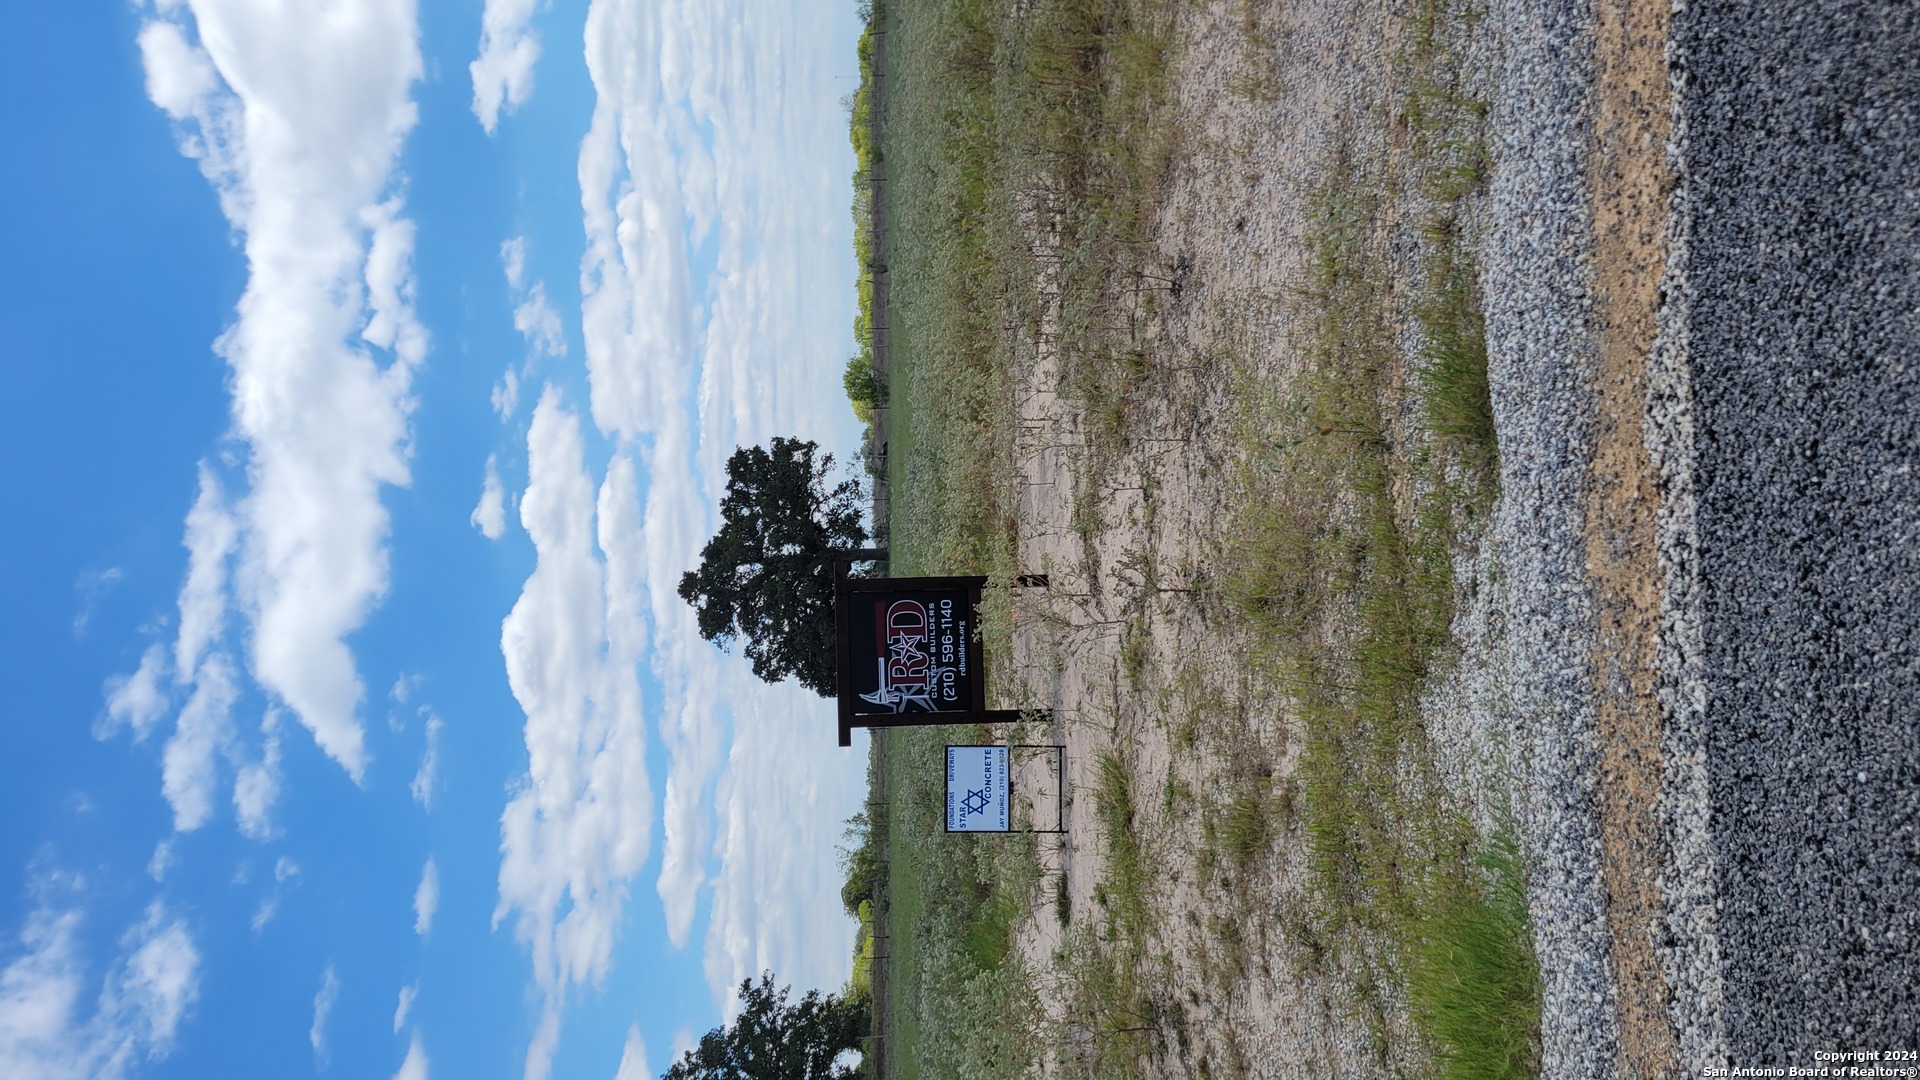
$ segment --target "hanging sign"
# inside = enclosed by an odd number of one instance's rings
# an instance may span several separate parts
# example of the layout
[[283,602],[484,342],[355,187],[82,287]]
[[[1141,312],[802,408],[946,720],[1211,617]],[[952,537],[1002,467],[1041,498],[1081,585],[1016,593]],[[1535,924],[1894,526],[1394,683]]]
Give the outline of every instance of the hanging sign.
[[947,749],[946,787],[946,832],[1010,832],[1010,767],[1008,746],[961,746],[949,745]]

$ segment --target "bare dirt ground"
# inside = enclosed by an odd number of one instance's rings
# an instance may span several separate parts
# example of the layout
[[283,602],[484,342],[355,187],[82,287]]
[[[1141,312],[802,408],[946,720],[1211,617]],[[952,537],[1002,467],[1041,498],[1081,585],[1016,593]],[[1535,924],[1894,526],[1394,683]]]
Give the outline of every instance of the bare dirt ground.
[[[1172,94],[1181,143],[1157,226],[1163,264],[1180,268],[1182,287],[1140,323],[1156,398],[1127,415],[1117,438],[1101,438],[1061,392],[1055,360],[1040,348],[1017,373],[1020,561],[1024,569],[1051,574],[1051,590],[1021,595],[1016,613],[1017,703],[1054,710],[1054,736],[1066,745],[1072,801],[1064,844],[1042,848],[1051,869],[1064,873],[1071,921],[1102,910],[1103,841],[1093,808],[1101,755],[1114,754],[1131,778],[1134,820],[1152,876],[1145,984],[1160,1035],[1147,1045],[1152,1075],[1373,1076],[1406,1065],[1403,1008],[1376,988],[1359,988],[1310,929],[1305,838],[1292,831],[1270,836],[1268,852],[1244,863],[1225,851],[1216,833],[1228,804],[1250,790],[1265,804],[1285,804],[1299,747],[1282,693],[1257,671],[1242,623],[1209,605],[1203,586],[1230,546],[1235,509],[1245,501],[1234,395],[1269,389],[1296,367],[1303,347],[1296,288],[1305,271],[1310,208],[1336,146],[1354,171],[1386,181],[1394,170],[1388,75],[1401,30],[1384,3],[1323,0],[1279,6],[1224,1],[1180,9]],[[1052,962],[1069,925],[1048,909],[1021,926],[1018,941],[1056,1019],[1077,989]]]
[[1586,520],[1587,571],[1594,584],[1597,619],[1593,669],[1599,760],[1602,864],[1619,1018],[1619,1075],[1652,1078],[1679,1072],[1678,1043],[1669,1020],[1670,991],[1653,947],[1666,920],[1658,883],[1665,874],[1659,816],[1661,717],[1657,694],[1656,634],[1661,607],[1656,527],[1660,493],[1645,434],[1647,363],[1654,344],[1672,177],[1666,157],[1671,108],[1664,55],[1669,17],[1663,6],[1612,0],[1595,6],[1595,144],[1589,167],[1594,242],[1593,269],[1597,348],[1596,422]]

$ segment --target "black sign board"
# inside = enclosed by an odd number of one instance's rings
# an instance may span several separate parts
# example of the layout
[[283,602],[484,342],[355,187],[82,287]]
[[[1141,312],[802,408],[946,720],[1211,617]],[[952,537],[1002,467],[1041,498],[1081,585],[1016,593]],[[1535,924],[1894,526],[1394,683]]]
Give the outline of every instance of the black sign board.
[[969,580],[957,586],[923,585],[928,579],[885,580],[885,591],[855,588],[865,581],[848,581],[845,648],[850,656],[850,669],[841,693],[850,695],[853,715],[895,714],[909,712],[964,712],[979,707],[980,648],[975,610],[980,589]]
[[851,746],[851,728],[988,722],[1018,718],[1018,711],[984,709],[985,687],[977,609],[985,577],[851,578],[844,563],[836,571],[835,615],[838,656],[839,745]]
[[[839,746],[851,746],[851,728],[1007,722],[1020,720],[1020,710],[985,709],[985,679],[977,611],[986,577],[850,578],[847,561],[836,564],[835,621],[837,660]],[[1017,586],[1046,588],[1046,575],[1023,575],[1016,579]]]

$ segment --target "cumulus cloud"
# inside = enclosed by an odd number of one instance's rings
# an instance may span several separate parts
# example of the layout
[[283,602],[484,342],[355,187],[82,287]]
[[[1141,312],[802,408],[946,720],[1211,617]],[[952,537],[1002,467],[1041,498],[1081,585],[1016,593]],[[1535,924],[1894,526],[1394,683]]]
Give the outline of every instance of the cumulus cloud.
[[[250,922],[251,931],[258,934],[277,916],[281,901],[290,881],[297,879],[300,874],[299,866],[289,857],[281,856],[276,860],[272,875],[274,884],[269,894],[262,900]],[[245,864],[235,876],[235,884],[244,884],[250,875]]]
[[438,745],[443,723],[435,713],[427,712],[425,726],[425,747],[420,764],[410,785],[410,792],[415,802],[424,809],[431,810],[438,763]]
[[567,348],[559,316],[547,299],[544,284],[537,282],[532,285],[514,311],[514,325],[527,341],[537,355],[549,357],[565,356]]
[[412,1034],[408,1051],[400,1067],[394,1076],[394,1080],[428,1080],[428,1059],[417,1031]]
[[313,1001],[313,1017],[309,1032],[309,1037],[316,1065],[324,1070],[330,1060],[330,1053],[327,1037],[327,1024],[340,990],[340,983],[333,965],[329,964],[324,971],[321,985]]
[[418,992],[418,984],[410,984],[401,988],[399,992],[392,1025],[394,1033],[399,1033],[405,1026]]
[[96,729],[96,735],[104,738],[121,726],[129,727],[137,741],[142,740],[150,733],[167,709],[169,702],[163,681],[167,676],[165,648],[156,642],[145,650],[137,670],[129,676],[114,676],[107,681],[105,688],[108,712],[106,721]]
[[188,571],[178,597],[179,627],[174,650],[174,668],[183,680],[195,680],[206,651],[223,631],[226,616],[228,563],[237,541],[238,525],[229,512],[219,480],[204,461],[199,468],[199,493],[187,517],[183,544],[189,552]]
[[[199,494],[187,516],[183,542],[188,551],[188,570],[177,599],[179,622],[169,667],[166,651],[158,642],[147,649],[134,675],[110,679],[106,686],[108,717],[95,733],[102,738],[124,725],[141,741],[155,727],[172,699],[162,680],[185,690],[188,697],[162,753],[162,785],[178,831],[196,830],[210,819],[221,781],[219,759],[240,754],[228,716],[241,690],[233,662],[216,647],[225,629],[227,566],[238,534],[218,480],[203,461],[199,471]],[[265,816],[277,791],[278,748],[276,743],[267,748],[267,759],[242,767],[240,777],[247,789],[234,791],[243,831],[259,839],[271,831]]]
[[[597,106],[578,160],[587,248],[582,264],[582,322],[593,418],[604,433],[645,450],[647,500],[640,530],[602,545],[634,553],[655,642],[649,661],[664,690],[658,728],[669,755],[659,891],[672,943],[688,940],[702,895],[712,895],[705,965],[717,999],[764,965],[830,986],[843,978],[852,931],[838,907],[831,851],[859,783],[851,756],[832,747],[825,704],[794,687],[765,687],[698,637],[690,612],[674,593],[679,574],[696,561],[724,485],[724,461],[736,445],[792,432],[850,446],[857,436],[834,379],[851,341],[845,330],[854,267],[841,282],[807,269],[846,260],[846,237],[822,227],[845,201],[846,156],[836,110],[819,106],[839,96],[823,60],[834,52],[832,24],[797,11],[743,10],[736,4],[655,4],[595,0],[584,40]],[[716,268],[695,283],[687,256],[713,238]]]
[[526,276],[526,260],[527,244],[525,237],[515,237],[501,243],[501,258],[510,293],[515,302],[514,317],[515,328],[527,342],[535,357],[558,357],[566,355],[567,349],[562,323],[557,312],[547,300],[544,283],[537,280],[528,283]]
[[169,1056],[179,1027],[198,998],[200,956],[186,925],[156,902],[119,940],[118,956],[109,966],[90,1006],[84,1001],[93,984],[80,938],[83,910],[43,899],[28,916],[18,938],[19,955],[0,972],[0,1075],[48,1080],[121,1080],[142,1064]]
[[489,454],[485,468],[481,497],[470,517],[470,521],[488,540],[497,540],[504,534],[506,521],[505,510],[505,495],[498,472],[495,457]]
[[521,388],[541,360],[566,356],[568,348],[561,318],[548,299],[544,281],[529,281],[526,273],[527,241],[525,237],[514,237],[502,242],[500,252],[513,310],[513,324],[527,344],[527,355],[520,367],[509,366],[494,387],[490,397],[495,412],[503,420],[510,419],[518,404]]
[[437,911],[439,899],[439,887],[436,863],[430,856],[425,864],[414,896],[415,930],[423,938],[430,933],[432,922]]
[[[858,807],[859,781],[846,775],[846,759],[860,754],[833,746],[831,712],[826,706],[788,712],[771,707],[753,708],[753,695],[744,693],[745,703],[735,708],[735,737],[716,787],[719,834],[715,845],[719,856],[703,961],[710,986],[729,1015],[736,1006],[732,996],[740,981],[767,969],[792,973],[796,982],[833,986],[844,980],[856,930],[839,904],[840,879],[833,850],[844,821]],[[762,706],[775,706],[771,692],[763,694]]]
[[137,39],[147,77],[147,92],[153,102],[174,119],[188,119],[218,85],[219,77],[206,53],[188,42],[181,28],[171,22],[153,21],[143,27]]
[[406,705],[424,682],[424,676],[418,673],[398,675],[388,692],[389,699],[397,705]]
[[511,292],[518,292],[524,288],[527,242],[525,236],[516,236],[502,242],[500,252],[503,270]]
[[366,750],[357,711],[364,690],[345,640],[387,590],[387,518],[382,489],[409,483],[407,440],[412,373],[425,357],[427,339],[412,310],[412,234],[392,169],[402,141],[417,119],[410,87],[421,75],[414,4],[353,0],[325,6],[263,7],[220,0],[167,4],[143,25],[139,39],[150,98],[175,121],[181,151],[198,163],[245,248],[250,275],[233,322],[215,344],[231,368],[232,434],[242,453],[246,488],[230,503],[203,469],[201,496],[186,524],[191,567],[182,594],[174,673],[203,691],[200,657],[213,648],[227,611],[238,609],[249,620],[250,673],[357,782],[364,774]]
[[281,784],[281,750],[276,714],[270,711],[263,722],[264,741],[261,756],[240,766],[235,779],[233,797],[237,824],[242,834],[252,839],[264,841],[277,834],[272,822],[272,811],[278,800]]
[[637,1025],[631,1025],[627,1034],[621,1058],[617,1068],[614,1080],[651,1080],[652,1075],[647,1068],[646,1059],[646,1049]]
[[533,89],[533,71],[540,53],[539,37],[527,28],[536,7],[536,0],[487,0],[482,17],[482,34],[477,58],[469,65],[473,86],[472,110],[488,134],[494,133],[501,111],[511,113],[527,100]]
[[517,371],[512,368],[508,368],[490,392],[490,402],[495,412],[503,421],[509,419],[517,408],[520,390],[520,377]]
[[163,883],[177,860],[173,837],[169,836],[161,840],[156,846],[147,866],[148,875],[158,883]]
[[524,713],[529,767],[503,813],[497,922],[513,914],[517,934],[530,948],[544,1007],[525,1069],[529,1080],[541,1080],[548,1070],[567,990],[572,984],[600,982],[608,969],[630,882],[646,858],[652,825],[652,797],[645,759],[646,738],[636,666],[645,644],[632,592],[636,570],[622,557],[603,563],[595,548],[610,532],[629,528],[638,518],[633,465],[617,458],[598,493],[586,470],[580,423],[550,388],[536,405],[528,435],[529,480],[520,505],[521,521],[536,550],[536,566],[502,627],[501,645],[511,690]]
[[173,811],[175,829],[184,832],[199,828],[210,819],[219,782],[218,755],[234,741],[229,716],[237,692],[231,666],[221,654],[212,655],[201,665],[192,694],[179,715],[175,731],[162,753],[162,790]]

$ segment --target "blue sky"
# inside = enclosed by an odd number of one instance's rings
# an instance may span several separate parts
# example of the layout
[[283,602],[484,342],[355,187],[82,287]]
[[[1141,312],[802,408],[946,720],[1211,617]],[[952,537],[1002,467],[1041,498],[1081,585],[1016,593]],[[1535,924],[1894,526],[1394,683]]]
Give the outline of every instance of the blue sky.
[[863,793],[865,748],[837,749],[828,704],[790,684],[770,687],[699,639],[673,587],[708,535],[732,448],[795,433],[852,458],[859,431],[838,386],[855,306],[844,97],[855,73],[853,5],[714,0],[110,1],[0,7],[0,79],[12,96],[0,169],[7,239],[0,328],[12,390],[2,406],[9,522],[0,536],[8,694],[0,741],[0,1075],[11,1077],[631,1077],[654,1075],[729,1008],[732,986],[765,968],[800,986],[840,987],[854,931],[839,907],[835,844]]

